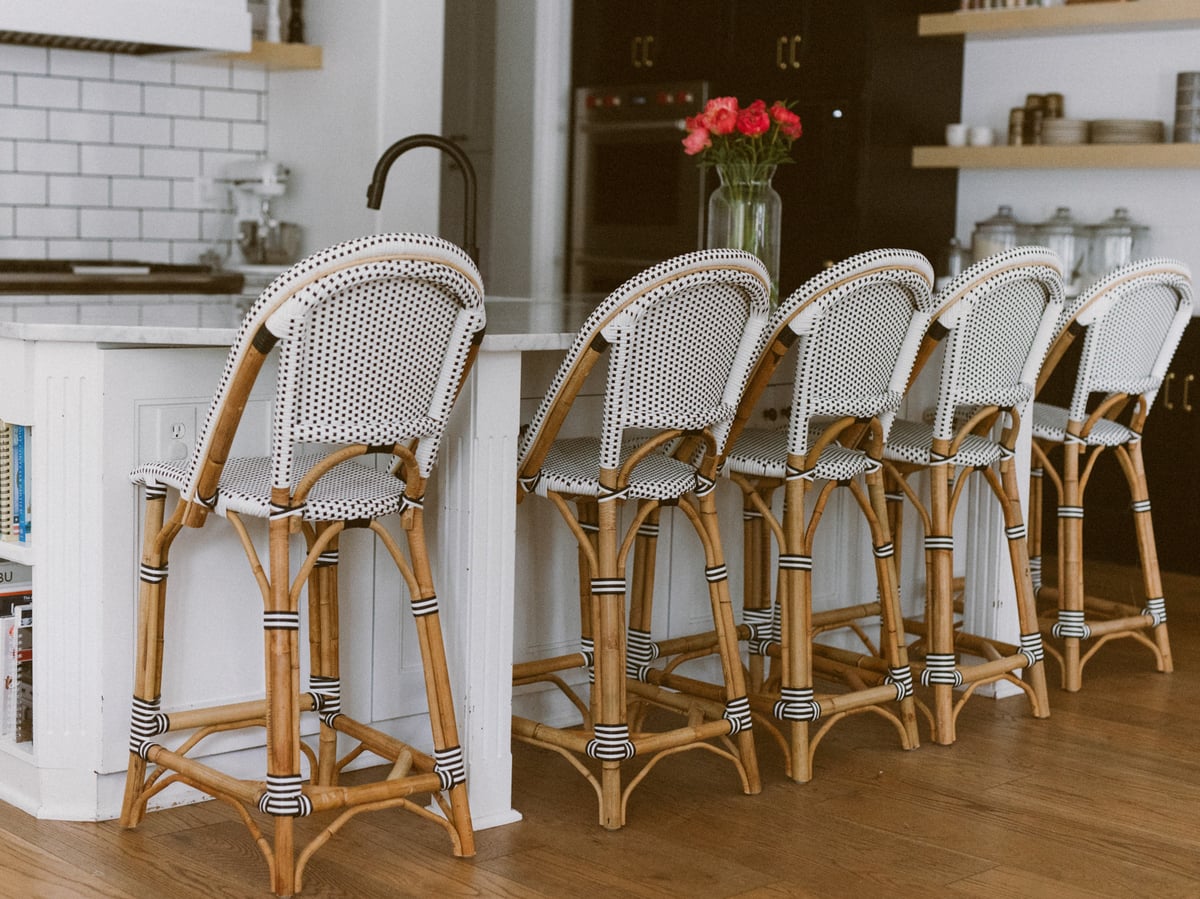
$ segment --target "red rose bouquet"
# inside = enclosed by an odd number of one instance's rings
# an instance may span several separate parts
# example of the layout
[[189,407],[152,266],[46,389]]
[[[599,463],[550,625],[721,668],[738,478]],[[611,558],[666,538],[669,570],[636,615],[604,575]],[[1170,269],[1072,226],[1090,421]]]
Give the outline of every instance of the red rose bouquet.
[[741,108],[736,97],[718,97],[709,101],[702,112],[686,120],[687,134],[682,143],[686,154],[699,157],[702,165],[713,164],[724,167],[737,166],[743,178],[750,180],[764,177],[770,167],[790,161],[791,145],[803,134],[800,117],[790,109],[785,101],[776,101],[769,108],[761,98]]

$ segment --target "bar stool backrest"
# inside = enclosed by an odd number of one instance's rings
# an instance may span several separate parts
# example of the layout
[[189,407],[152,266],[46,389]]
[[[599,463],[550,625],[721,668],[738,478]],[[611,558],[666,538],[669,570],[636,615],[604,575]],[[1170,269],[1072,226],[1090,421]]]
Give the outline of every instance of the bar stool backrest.
[[431,472],[449,412],[478,346],[485,322],[482,282],[478,270],[464,251],[440,238],[419,234],[379,234],[342,243],[305,258],[274,279],[247,313],[231,349],[220,383],[198,437],[182,499],[191,502],[213,497],[247,398],[264,361],[277,342],[280,348],[272,418],[272,487],[286,489],[291,485],[293,456],[298,443],[389,447],[401,442],[416,441],[415,455],[423,478]]
[[768,315],[769,278],[760,260],[742,251],[719,249],[689,253],[655,265],[621,285],[594,310],[577,335],[525,435],[519,451],[519,471],[522,478],[535,476],[590,369],[607,348],[609,356],[601,435],[600,469],[617,469],[622,439],[626,429],[682,429],[697,432],[732,419],[754,359],[754,351]]
[[951,280],[938,295],[944,309],[937,321],[947,330],[933,430],[934,439],[953,440],[957,413],[977,406],[1020,407],[1032,397],[1041,366],[1061,313],[1064,299],[1061,259],[1044,247],[1017,247],[979,261]]
[[1180,262],[1162,257],[1135,262],[1115,270],[1091,287],[1073,322],[1085,329],[1082,353],[1069,413],[1071,420],[1084,421],[1088,417],[1087,404],[1092,393],[1118,393],[1144,397],[1144,412],[1148,412],[1192,313],[1192,287],[1190,269]]

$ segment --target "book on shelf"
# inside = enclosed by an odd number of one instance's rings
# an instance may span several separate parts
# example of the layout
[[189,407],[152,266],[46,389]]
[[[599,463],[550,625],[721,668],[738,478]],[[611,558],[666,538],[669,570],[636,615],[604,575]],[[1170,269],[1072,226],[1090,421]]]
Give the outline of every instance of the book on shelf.
[[0,422],[0,506],[0,538],[7,542],[27,542],[30,532],[30,494],[28,481],[30,430],[29,426]]
[[[23,742],[32,738],[32,573],[29,567],[18,563],[3,561],[0,565],[0,677],[4,678],[0,694],[0,735],[10,740]],[[24,726],[17,726],[23,717]]]

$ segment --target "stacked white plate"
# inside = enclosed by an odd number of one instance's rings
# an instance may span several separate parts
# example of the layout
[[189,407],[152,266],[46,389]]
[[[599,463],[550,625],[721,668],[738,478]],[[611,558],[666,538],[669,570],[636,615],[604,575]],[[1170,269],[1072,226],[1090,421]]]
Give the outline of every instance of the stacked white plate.
[[1164,126],[1160,120],[1108,119],[1105,120],[1092,120],[1090,130],[1090,139],[1092,143],[1101,144],[1126,143],[1158,143],[1164,140]]
[[1042,121],[1041,141],[1043,145],[1079,144],[1088,142],[1089,123],[1085,120],[1061,118],[1047,118]]

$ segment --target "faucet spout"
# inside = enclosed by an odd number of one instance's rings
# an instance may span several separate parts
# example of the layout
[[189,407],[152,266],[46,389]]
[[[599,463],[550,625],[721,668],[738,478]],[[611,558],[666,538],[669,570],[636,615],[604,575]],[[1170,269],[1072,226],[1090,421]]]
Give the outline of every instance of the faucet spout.
[[464,181],[464,225],[463,248],[478,265],[479,253],[476,241],[476,173],[465,152],[457,143],[441,136],[430,134],[415,134],[401,139],[387,148],[376,163],[371,182],[367,190],[367,208],[379,210],[389,169],[397,158],[409,150],[418,147],[433,147],[449,155],[459,167]]

